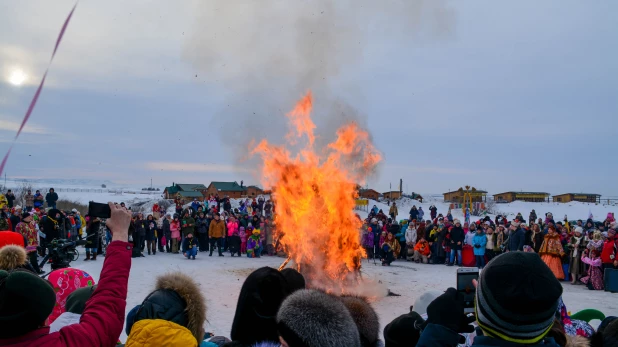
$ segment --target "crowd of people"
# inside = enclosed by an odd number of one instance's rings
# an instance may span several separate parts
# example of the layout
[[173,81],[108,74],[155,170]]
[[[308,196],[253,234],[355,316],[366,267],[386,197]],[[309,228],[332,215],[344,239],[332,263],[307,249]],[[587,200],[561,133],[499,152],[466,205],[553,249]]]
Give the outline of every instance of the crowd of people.
[[[151,291],[139,305],[125,312],[133,244],[128,241],[133,217],[132,213],[119,205],[110,203],[111,217],[105,222],[112,235],[98,283],[87,273],[73,268],[60,269],[51,273],[47,280],[30,271],[25,247],[11,243],[0,248],[0,346],[112,346],[123,343],[126,347],[139,346],[264,347],[269,346],[298,347],[345,346],[355,347],[442,346],[470,345],[475,346],[618,346],[618,318],[606,317],[597,329],[570,316],[562,298],[563,287],[549,267],[533,252],[513,251],[494,257],[486,266],[475,283],[475,315],[465,313],[462,294],[452,287],[443,292],[427,292],[420,296],[412,306],[385,326],[381,334],[378,314],[366,298],[306,288],[305,280],[302,274],[291,268],[280,271],[267,267],[258,268],[247,277],[240,291],[229,336],[215,336],[204,329],[208,316],[206,297],[211,293],[203,293],[198,285],[189,275],[177,272],[160,275]],[[6,240],[14,232],[2,231],[0,240]],[[123,329],[127,336],[126,341],[119,341]],[[510,285],[506,291],[504,285],[507,281]]]
[[421,263],[467,266],[475,266],[482,269],[498,255],[509,252],[520,251],[535,253],[548,265],[557,279],[562,280],[570,277],[572,284],[583,283],[590,289],[603,290],[603,270],[608,269],[618,269],[618,240],[616,236],[618,226],[613,213],[609,213],[602,222],[595,222],[591,216],[586,220],[569,221],[566,215],[563,221],[555,221],[552,213],[547,213],[544,219],[537,219],[535,210],[531,211],[528,223],[519,212],[513,220],[508,220],[505,216],[499,215],[493,220],[488,216],[475,222],[463,222],[453,217],[450,209],[445,216],[438,214],[434,205],[430,207],[431,219],[423,220],[424,213],[421,208],[412,207],[409,219],[397,221],[394,217],[399,214],[395,202],[389,209],[389,217],[374,205],[363,225],[362,243],[369,258],[380,259],[383,265],[387,266],[398,259]]

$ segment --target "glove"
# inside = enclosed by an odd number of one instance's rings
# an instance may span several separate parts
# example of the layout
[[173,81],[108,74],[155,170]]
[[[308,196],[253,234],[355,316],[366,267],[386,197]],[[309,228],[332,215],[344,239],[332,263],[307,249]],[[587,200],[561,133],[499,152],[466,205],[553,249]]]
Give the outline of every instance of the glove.
[[470,333],[474,331],[474,327],[470,323],[474,322],[477,319],[472,315],[468,316],[464,313],[463,294],[458,292],[455,288],[448,288],[446,292],[431,302],[427,308],[427,312],[428,316],[427,323],[435,324],[443,326],[457,333]]

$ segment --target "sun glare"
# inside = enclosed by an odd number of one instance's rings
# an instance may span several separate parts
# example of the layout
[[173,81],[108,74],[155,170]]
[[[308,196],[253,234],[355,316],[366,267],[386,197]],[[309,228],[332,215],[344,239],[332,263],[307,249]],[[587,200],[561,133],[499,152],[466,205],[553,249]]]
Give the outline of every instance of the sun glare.
[[13,71],[9,77],[9,83],[13,85],[18,86],[22,85],[25,81],[27,77],[27,75],[21,70],[18,69]]

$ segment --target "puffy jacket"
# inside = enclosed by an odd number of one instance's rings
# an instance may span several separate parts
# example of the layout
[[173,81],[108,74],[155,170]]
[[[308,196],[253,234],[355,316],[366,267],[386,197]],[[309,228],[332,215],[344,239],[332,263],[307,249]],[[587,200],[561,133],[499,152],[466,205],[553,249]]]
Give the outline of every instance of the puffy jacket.
[[191,237],[193,238],[186,237],[185,238],[182,243],[182,251],[183,253],[188,251],[189,250],[198,246],[198,242],[197,237]]
[[120,241],[114,241],[108,246],[98,286],[87,303],[79,324],[74,324],[61,328],[59,332],[50,333],[50,327],[42,327],[18,338],[6,339],[0,339],[0,346],[23,347],[59,347],[102,346],[114,346],[122,332],[125,314],[128,280],[131,264],[131,244]]
[[604,242],[601,254],[601,257],[602,263],[606,264],[613,263],[614,260],[616,260],[616,255],[618,246],[617,246],[615,237],[611,238],[609,238]]
[[209,237],[220,238],[224,237],[225,235],[225,224],[221,219],[217,220],[215,219],[210,223],[209,230]]
[[[464,232],[462,228],[460,227],[453,227],[451,231],[450,238],[450,245],[452,249],[458,250],[462,250],[463,246],[464,238]],[[456,243],[460,243],[459,245]]]
[[393,235],[401,242],[406,242],[406,233],[409,228],[408,224],[403,224],[405,225],[402,225],[400,230],[397,234]]
[[172,322],[160,319],[154,319],[150,320],[140,320],[134,324],[128,337],[125,347],[160,346],[177,347],[197,347],[197,342],[189,329]]
[[234,221],[235,222],[228,222],[227,225],[227,236],[231,236],[235,234],[233,233],[238,233],[239,227],[239,226],[238,222]]
[[58,200],[58,196],[56,192],[50,193],[52,192],[50,192],[46,194],[45,201],[49,204],[55,204]]
[[418,217],[419,213],[417,209],[412,208],[409,213],[410,215],[410,219],[413,220],[418,220]]
[[[484,232],[480,234],[478,234],[474,235],[472,244],[474,253],[474,255],[482,256],[486,253],[485,252],[487,241],[487,237]],[[477,245],[481,247],[476,247]]]
[[525,242],[525,234],[520,227],[518,229],[514,231],[510,234],[509,239],[508,249],[511,251],[523,251],[523,247]]
[[180,222],[176,220],[174,222],[174,220],[170,223],[170,227],[171,237],[173,239],[179,239],[180,237]]
[[35,208],[39,208],[43,206],[44,200],[43,195],[39,193],[34,195],[34,206]]
[[419,252],[421,255],[428,256],[430,253],[430,249],[429,245],[427,241],[418,241],[414,247],[414,250]]
[[[461,336],[452,330],[440,325],[429,323],[423,331],[416,345],[418,347],[434,347],[457,346]],[[486,336],[475,336],[472,346],[475,347],[508,347],[525,346],[519,344]],[[527,347],[543,346],[544,347],[557,347],[561,346],[557,344],[554,339],[549,337],[538,343],[533,345],[524,345]]]
[[415,244],[417,239],[417,231],[415,228],[409,227],[408,228],[405,234],[405,240],[408,244],[409,243]]

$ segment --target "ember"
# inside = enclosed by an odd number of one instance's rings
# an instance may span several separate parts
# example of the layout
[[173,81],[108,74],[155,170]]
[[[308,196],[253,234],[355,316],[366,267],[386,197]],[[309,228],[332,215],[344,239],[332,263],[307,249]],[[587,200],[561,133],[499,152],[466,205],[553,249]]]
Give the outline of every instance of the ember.
[[[287,116],[292,127],[286,137],[288,147],[273,145],[264,140],[251,146],[251,155],[259,154],[263,159],[262,178],[264,186],[273,188],[273,197],[276,203],[276,222],[279,241],[290,258],[280,267],[284,268],[291,259],[295,268],[305,275],[308,283],[314,287],[344,291],[349,284],[357,280],[362,258],[367,257],[360,243],[360,232],[361,222],[352,211],[355,205],[357,183],[362,184],[382,157],[371,142],[369,134],[354,123],[347,124],[338,129],[336,140],[318,152],[314,147],[316,137],[314,133],[315,125],[311,119],[312,95],[308,93]],[[288,148],[298,144],[300,140],[307,141],[297,153],[293,155]]]

